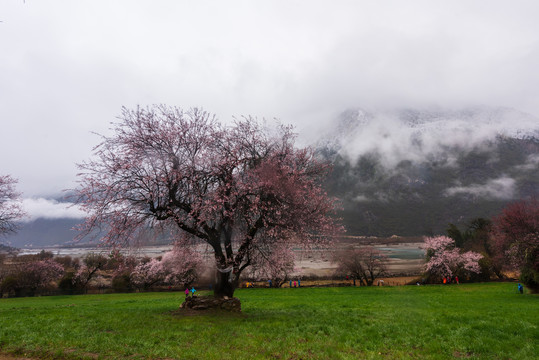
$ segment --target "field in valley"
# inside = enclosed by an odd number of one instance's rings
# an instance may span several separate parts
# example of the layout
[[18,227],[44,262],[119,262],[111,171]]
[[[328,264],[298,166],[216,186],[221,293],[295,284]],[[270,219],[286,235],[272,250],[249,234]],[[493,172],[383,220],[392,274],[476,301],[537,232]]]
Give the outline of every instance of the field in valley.
[[539,353],[539,299],[537,295],[517,293],[514,283],[485,283],[481,284],[381,287],[345,287],[282,289],[240,289],[235,293],[242,301],[242,313],[238,315],[226,313],[209,313],[185,314],[177,310],[184,297],[182,293],[147,293],[0,299],[0,353],[36,358],[105,359],[385,359],[415,358],[436,359],[470,358],[483,359],[532,359]]

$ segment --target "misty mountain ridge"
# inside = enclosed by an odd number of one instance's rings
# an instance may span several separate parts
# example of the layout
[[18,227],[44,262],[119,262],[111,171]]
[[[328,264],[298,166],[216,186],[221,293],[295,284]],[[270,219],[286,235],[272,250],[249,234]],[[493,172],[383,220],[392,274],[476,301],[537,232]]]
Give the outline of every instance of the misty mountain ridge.
[[[366,110],[357,108],[344,111],[331,125],[331,129],[314,144],[319,154],[333,162],[334,168],[325,184],[329,194],[340,199],[343,209],[340,213],[349,235],[389,236],[394,235],[412,236],[444,233],[448,223],[463,224],[476,217],[489,218],[498,213],[508,203],[537,193],[539,188],[539,119],[513,109],[474,107],[459,110],[427,109]],[[20,232],[1,240],[13,246],[22,247],[30,244],[34,247],[71,244],[76,233],[72,228],[83,220],[74,218],[39,218],[22,224]]]
[[539,174],[539,119],[513,109],[476,107],[462,110],[419,110],[409,109],[375,112],[358,109],[345,111],[335,123],[333,129],[317,143],[319,153],[334,163],[334,170],[327,182],[328,193],[341,199],[344,209],[341,214],[350,233],[356,235],[420,235],[444,232],[448,223],[462,224],[476,217],[489,218],[497,213],[508,203],[537,193]]

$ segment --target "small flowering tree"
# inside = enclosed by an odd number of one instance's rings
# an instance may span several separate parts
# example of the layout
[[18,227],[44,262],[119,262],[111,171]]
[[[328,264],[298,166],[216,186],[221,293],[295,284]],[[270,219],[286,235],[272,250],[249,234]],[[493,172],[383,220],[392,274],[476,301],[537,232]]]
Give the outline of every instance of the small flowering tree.
[[517,202],[506,207],[499,216],[495,217],[493,221],[494,226],[491,235],[491,241],[497,252],[496,260],[506,269],[513,270],[519,270],[521,281],[534,292],[539,292],[539,201],[536,197],[528,200]]
[[33,289],[44,288],[48,287],[52,283],[56,281],[63,275],[64,271],[63,266],[56,262],[50,259],[40,261],[32,262],[27,265],[24,272],[28,286]]
[[107,258],[100,254],[91,253],[86,255],[83,259],[83,264],[78,268],[73,276],[72,281],[73,285],[79,288],[85,289],[90,281],[96,274],[100,270],[105,266],[107,262]]
[[387,256],[383,254],[378,250],[371,246],[368,246],[357,249],[351,248],[335,253],[333,258],[333,262],[337,263],[336,273],[350,275],[354,278],[359,280],[361,285],[372,286],[376,278],[385,274],[388,260]]
[[426,257],[427,261],[425,267],[426,272],[438,280],[444,277],[462,276],[471,273],[480,273],[480,267],[478,261],[482,258],[481,254],[471,251],[462,253],[458,247],[455,247],[455,240],[446,236],[436,236],[434,237],[426,237],[423,247],[426,252]]
[[312,149],[298,149],[294,146],[295,136],[290,127],[283,126],[272,130],[266,129],[253,118],[242,118],[227,126],[221,124],[211,115],[199,109],[184,110],[165,106],[154,106],[146,109],[124,110],[111,137],[103,137],[103,141],[95,148],[93,160],[79,165],[81,170],[79,187],[76,191],[79,205],[89,214],[81,229],[84,236],[102,227],[109,230],[102,240],[110,244],[128,244],[149,226],[160,224],[167,229],[176,228],[208,244],[213,251],[218,276],[213,293],[218,297],[232,297],[243,270],[251,264],[250,259],[259,238],[265,236],[269,239],[294,239],[307,245],[326,239],[340,229],[334,218],[334,202],[321,187],[322,180],[329,170],[329,164],[318,159]]
[[20,193],[16,192],[15,188],[16,180],[9,176],[0,176],[0,235],[16,231],[17,229],[16,221],[26,215],[22,209],[20,201]]

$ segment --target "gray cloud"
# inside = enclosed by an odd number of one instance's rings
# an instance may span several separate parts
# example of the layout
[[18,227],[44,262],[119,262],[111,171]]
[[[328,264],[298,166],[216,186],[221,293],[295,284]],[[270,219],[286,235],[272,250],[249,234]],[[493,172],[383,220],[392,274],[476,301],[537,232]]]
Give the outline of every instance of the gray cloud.
[[[510,106],[539,115],[538,90],[539,24],[536,20],[539,4],[535,1],[521,1],[518,6],[505,1],[470,1],[463,2],[401,1],[377,2],[345,1],[311,1],[308,6],[301,2],[259,1],[255,2],[234,1],[220,2],[166,1],[152,2],[119,0],[82,2],[7,2],[1,6],[0,41],[4,56],[0,57],[0,115],[2,126],[0,146],[2,171],[20,179],[19,188],[28,196],[54,194],[65,188],[73,187],[76,171],[74,164],[89,157],[91,149],[99,140],[90,131],[105,133],[122,105],[132,107],[138,104],[167,103],[186,107],[201,106],[227,120],[233,115],[250,114],[295,123],[305,138],[318,134],[323,127],[345,109],[357,106],[421,106],[434,103],[445,106],[478,104]],[[388,152],[400,151],[402,144],[383,142]],[[391,140],[407,135],[389,132]]]

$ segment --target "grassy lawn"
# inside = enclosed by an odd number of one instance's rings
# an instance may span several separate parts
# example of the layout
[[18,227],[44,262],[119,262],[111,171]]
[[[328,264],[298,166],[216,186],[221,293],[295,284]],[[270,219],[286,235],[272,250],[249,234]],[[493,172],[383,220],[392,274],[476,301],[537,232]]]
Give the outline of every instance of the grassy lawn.
[[415,286],[360,288],[245,289],[235,292],[242,301],[243,315],[211,314],[185,316],[172,313],[182,302],[182,293],[151,293],[0,299],[0,352],[50,358],[110,358],[239,359],[388,359],[411,358],[440,359],[463,358],[504,359],[534,359],[539,353],[539,299],[537,295],[517,294],[515,284],[503,283],[441,286]]

